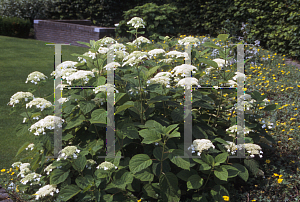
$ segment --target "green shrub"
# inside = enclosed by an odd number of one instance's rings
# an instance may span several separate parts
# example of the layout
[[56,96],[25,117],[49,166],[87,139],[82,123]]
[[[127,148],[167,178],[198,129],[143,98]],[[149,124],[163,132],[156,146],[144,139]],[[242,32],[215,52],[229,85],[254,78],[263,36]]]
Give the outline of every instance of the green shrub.
[[15,17],[11,18],[7,17],[0,17],[0,35],[16,37],[23,38],[28,38],[29,36],[29,35],[31,24],[29,21],[30,20],[26,20],[19,18]]
[[153,40],[157,40],[160,35],[164,35],[177,36],[178,32],[176,29],[178,25],[177,20],[179,16],[178,15],[176,7],[165,4],[161,6],[157,6],[156,4],[152,3],[147,3],[142,6],[138,6],[133,9],[126,11],[123,16],[125,18],[119,22],[119,26],[117,27],[116,32],[117,36],[125,36],[131,38],[131,35],[127,31],[130,26],[126,23],[133,17],[138,17],[142,18],[145,22],[146,26],[145,30],[146,34],[142,35]]

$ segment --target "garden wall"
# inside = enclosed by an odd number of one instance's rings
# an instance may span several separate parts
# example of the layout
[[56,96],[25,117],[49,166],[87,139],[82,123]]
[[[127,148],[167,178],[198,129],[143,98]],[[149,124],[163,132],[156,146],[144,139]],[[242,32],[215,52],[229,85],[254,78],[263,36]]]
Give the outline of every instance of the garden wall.
[[90,43],[90,40],[94,40],[96,41],[104,37],[104,36],[108,36],[115,37],[115,28],[103,27],[91,26],[91,22],[88,20],[34,20],[35,39],[38,40],[54,43],[66,43],[70,44],[74,46],[87,47],[86,45],[80,44],[75,41],[80,41]]

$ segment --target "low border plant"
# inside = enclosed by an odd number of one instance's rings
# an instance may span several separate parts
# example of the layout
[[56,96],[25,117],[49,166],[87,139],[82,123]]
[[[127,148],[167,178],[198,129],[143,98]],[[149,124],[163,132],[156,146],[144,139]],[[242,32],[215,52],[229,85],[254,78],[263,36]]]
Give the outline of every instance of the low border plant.
[[[262,173],[255,158],[262,158],[264,148],[269,148],[275,141],[262,126],[258,119],[262,118],[263,111],[271,111],[277,109],[278,105],[268,103],[267,97],[255,91],[238,98],[243,100],[244,107],[237,107],[235,103],[237,81],[238,77],[247,78],[244,74],[236,73],[233,65],[229,65],[229,54],[236,46],[219,46],[209,42],[200,42],[197,38],[189,37],[174,42],[168,37],[160,37],[164,42],[152,43],[146,38],[135,35],[137,39],[124,45],[109,37],[88,43],[80,42],[90,47],[89,52],[78,56],[79,62],[66,61],[57,66],[63,71],[51,73],[51,77],[59,74],[66,83],[59,86],[91,84],[98,87],[94,89],[69,90],[60,101],[62,104],[63,118],[53,116],[53,104],[43,98],[35,98],[32,92],[18,92],[12,96],[9,105],[13,107],[11,112],[15,112],[22,107],[26,107],[26,112],[22,113],[24,120],[18,129],[18,136],[30,133],[36,136],[36,142],[26,142],[16,155],[28,148],[31,153],[27,158],[33,160],[29,163],[15,162],[12,166],[21,178],[18,190],[32,196],[30,200],[53,201],[176,201],[230,201],[229,190],[237,178],[247,181],[250,175],[257,176]],[[105,140],[106,136],[106,104],[107,88],[113,87],[106,84],[107,69],[115,69],[115,88],[116,157],[124,156],[124,158],[96,158],[106,154]],[[194,156],[201,156],[201,158],[180,158],[184,153],[183,147],[184,111],[183,103],[186,79],[185,75],[192,72],[193,76],[191,83],[193,87],[192,123],[193,127],[192,135],[194,140],[189,150]],[[53,155],[54,123],[56,119],[63,121],[62,129],[63,133],[62,142],[63,148],[56,160],[45,157]],[[243,109],[245,116],[245,144],[236,145],[237,127],[234,112]],[[177,43],[184,45],[193,44],[191,61],[196,65],[184,65],[184,60],[190,56],[184,52],[172,51]],[[40,72],[34,72],[28,75],[27,81],[36,84],[39,92],[47,77]],[[239,149],[246,149],[246,159],[228,159]],[[210,54],[211,48],[218,49],[220,57],[213,60],[206,59]],[[129,22],[136,28],[143,25],[143,20],[136,17]],[[114,62],[107,64],[107,54],[112,48],[114,53]],[[220,34],[217,38],[226,44],[229,35]],[[218,86],[229,86],[234,89],[218,89]],[[213,85],[202,83],[208,77]],[[216,87],[196,90],[194,88],[212,86]],[[197,51],[200,45],[206,47],[204,51]],[[222,98],[225,92],[229,97]],[[103,46],[111,44],[108,48]],[[273,131],[268,127],[267,131]],[[216,77],[211,76],[216,73]]]

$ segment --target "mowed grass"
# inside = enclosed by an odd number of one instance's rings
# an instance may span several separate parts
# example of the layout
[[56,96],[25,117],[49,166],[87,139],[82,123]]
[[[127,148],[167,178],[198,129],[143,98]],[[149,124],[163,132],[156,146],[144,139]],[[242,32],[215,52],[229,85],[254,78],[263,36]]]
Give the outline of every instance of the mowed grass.
[[[257,53],[250,61],[245,64],[245,73],[247,77],[245,84],[246,93],[253,92],[254,90],[266,95],[271,104],[275,103],[281,106],[280,109],[270,112],[262,113],[263,117],[260,121],[268,126],[268,123],[273,123],[274,131],[270,133],[276,141],[271,150],[264,150],[263,158],[255,158],[259,163],[260,169],[264,171],[265,178],[259,177],[249,181],[243,186],[236,188],[235,199],[240,195],[239,201],[252,201],[280,201],[296,199],[299,188],[300,181],[299,158],[299,142],[300,122],[299,118],[300,98],[299,92],[300,86],[300,70],[294,66],[284,64],[285,57],[264,49],[260,47],[256,47]],[[25,84],[26,79],[29,74],[34,71],[40,71],[50,78],[50,74],[54,69],[54,46],[45,46],[45,42],[27,39],[0,36],[0,47],[3,53],[0,55],[1,63],[0,113],[0,169],[4,168],[9,169],[12,163],[18,161],[19,157],[15,158],[15,155],[24,142],[34,140],[34,134],[17,138],[13,131],[16,126],[22,122],[21,111],[8,116],[10,108],[7,104],[11,96],[17,92],[21,91],[25,92],[30,88],[35,88],[35,84],[29,83]],[[70,60],[73,61],[78,61],[76,57],[71,56],[72,53],[82,54],[88,51],[88,48],[84,48],[69,46],[62,46],[62,61]],[[47,83],[43,88],[41,93],[45,95],[53,93],[53,80],[48,79]],[[253,47],[249,47],[245,46],[245,52],[253,50]],[[218,43],[213,37],[210,41],[216,44]],[[22,152],[20,157],[26,157],[26,152]],[[45,99],[53,102],[53,96]],[[38,92],[34,92],[35,97],[39,97]],[[185,51],[177,47],[176,51]],[[211,59],[218,58],[218,56],[208,58]],[[202,40],[203,37],[194,36]],[[252,55],[246,53],[245,57]],[[250,63],[256,61],[256,65]],[[207,80],[208,85],[211,80]],[[260,110],[264,106],[259,106]],[[184,35],[179,38],[184,38]]]
[[[17,137],[14,130],[18,124],[23,122],[23,118],[19,115],[26,110],[24,109],[9,115],[11,107],[7,104],[10,100],[11,96],[18,92],[28,92],[29,88],[37,89],[36,85],[30,82],[25,83],[28,75],[34,71],[38,71],[44,74],[48,77],[47,82],[40,90],[41,94],[37,91],[33,93],[35,97],[43,97],[53,103],[55,99],[53,95],[46,98],[43,96],[55,93],[54,92],[54,79],[50,75],[54,69],[54,45],[46,45],[46,42],[30,39],[24,39],[12,37],[0,36],[0,48],[1,52],[0,57],[0,119],[0,168],[10,168],[13,163],[19,160],[20,157],[25,157],[27,152],[23,152],[15,158],[15,156],[18,150],[25,142],[34,140],[34,135],[32,134],[25,136]],[[77,57],[70,55],[73,53],[84,54],[88,49],[88,48],[66,45],[62,45],[62,61],[70,60],[73,61],[78,61]]]

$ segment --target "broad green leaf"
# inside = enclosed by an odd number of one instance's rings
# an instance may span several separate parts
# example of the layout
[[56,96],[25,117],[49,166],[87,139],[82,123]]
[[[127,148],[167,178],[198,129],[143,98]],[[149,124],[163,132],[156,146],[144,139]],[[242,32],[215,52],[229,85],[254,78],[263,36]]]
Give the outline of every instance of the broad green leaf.
[[80,106],[81,111],[85,114],[89,113],[91,111],[96,107],[95,103],[91,101],[86,101],[88,102],[82,102]]
[[57,169],[53,170],[50,174],[50,184],[58,184],[66,180],[69,175],[70,171],[69,169],[67,172],[66,172],[60,169]]
[[152,161],[148,155],[144,154],[138,154],[134,156],[133,156],[129,162],[129,168],[131,172],[135,174],[135,173],[140,171],[148,167],[152,164]]
[[187,185],[188,190],[186,191],[189,191],[191,189],[199,189],[203,184],[203,180],[198,174],[194,174],[196,175],[193,175],[188,178]]
[[229,145],[226,141],[220,138],[215,138],[213,142],[216,141],[223,144],[228,145]]
[[97,85],[98,86],[105,85],[106,81],[106,78],[104,76],[100,76],[99,78],[98,76]]
[[185,108],[182,107],[174,109],[171,113],[171,117],[174,122],[179,122],[183,120],[184,118],[184,109]]
[[93,183],[94,181],[93,177],[90,175],[86,175],[84,176],[78,176],[75,181],[75,182],[79,188],[80,187],[81,189],[85,189],[88,185]]
[[232,166],[228,165],[222,165],[221,167],[226,169],[228,173],[228,178],[236,177],[238,175],[239,171],[238,169]]
[[20,148],[15,156],[15,157],[19,155],[23,150],[27,148],[30,143],[31,142],[25,142]]
[[259,168],[259,166],[257,162],[253,159],[244,159],[244,163],[247,168],[249,168],[249,169],[253,174],[254,175],[258,172]]
[[72,184],[68,186],[67,186],[60,190],[59,194],[58,199],[63,200],[65,202],[69,200],[74,196],[78,194],[81,190],[79,187],[73,184]]
[[122,97],[126,95],[126,93],[116,93],[115,96],[115,103],[117,103]]
[[217,168],[214,172],[214,175],[221,180],[226,181],[227,181],[228,177],[228,173],[226,169],[222,167]]
[[171,161],[173,163],[179,167],[186,170],[190,170],[190,164],[189,160],[185,160],[179,156],[183,156],[184,154],[183,150],[179,149],[175,149],[172,151],[173,152],[169,154],[169,158]]
[[171,96],[164,96],[158,95],[160,96],[157,96],[153,98],[152,98],[148,101],[147,102],[149,105],[154,103],[163,101],[167,101],[171,98],[173,97]]
[[165,129],[164,130],[165,134],[170,134],[171,131],[176,128],[179,124],[174,124],[169,126]]
[[[30,133],[29,128],[32,126],[28,123],[24,124],[18,124],[16,128],[15,127],[16,135],[18,137],[29,134]],[[32,132],[34,133],[35,131],[33,130]]]
[[214,163],[214,159],[211,155],[203,153],[202,155],[201,153],[201,156],[204,162],[206,162],[208,165],[213,166],[214,166],[215,162]]
[[153,154],[155,158],[159,161],[161,161],[167,158],[168,158],[169,153],[162,153],[162,148],[158,147],[155,147],[153,151]]
[[149,144],[156,142],[159,142],[161,139],[161,134],[160,134],[153,129],[144,129],[139,131],[138,131],[140,136],[144,138],[142,142],[142,143]]
[[93,125],[93,123],[98,123],[107,124],[106,117],[107,117],[107,113],[106,110],[102,109],[97,109],[92,112],[90,121]]
[[166,160],[162,161],[162,163],[158,161],[154,160],[153,162],[152,169],[153,174],[157,176],[160,176],[161,172],[165,172],[164,173],[171,171],[170,162],[167,158]]
[[[224,196],[229,196],[229,194],[226,188],[221,185],[215,185],[211,191],[211,195],[212,195],[214,200],[219,201],[224,201],[223,195]],[[230,202],[230,197],[229,200]]]
[[117,108],[116,113],[115,111],[115,115],[129,108],[134,107],[134,102],[132,101],[128,101],[122,105],[118,107]]
[[185,181],[188,181],[188,178],[193,175],[197,174],[197,171],[191,168],[190,171],[186,170],[181,170],[178,174],[177,172],[177,177]]
[[143,190],[145,190],[146,194],[151,197],[155,199],[157,199],[159,198],[155,195],[159,193],[156,193],[156,192],[151,184],[146,184],[143,186]]
[[176,176],[176,175],[171,172],[167,172],[167,173],[161,175],[159,179],[159,186],[161,190],[162,194],[163,192],[169,199],[169,196],[175,196],[177,195],[178,185],[178,180]]
[[218,155],[215,157],[215,166],[221,165],[220,164],[225,162],[228,156],[228,153],[222,153]]
[[152,182],[154,177],[155,176],[151,173],[145,170],[144,170],[142,171],[141,171],[135,174],[134,177],[135,177],[140,180],[142,181],[146,181],[150,182],[148,181]]
[[86,165],[87,160],[85,156],[80,154],[79,154],[77,158],[78,159],[74,159],[72,164],[74,169],[78,171],[79,172],[83,171]]
[[202,63],[203,63],[209,66],[216,68],[218,68],[218,65],[215,61],[207,59],[201,58],[199,58],[199,62]]
[[249,176],[248,170],[243,165],[236,163],[234,163],[231,165],[239,170],[238,176],[242,178],[245,182],[248,180]]
[[82,123],[86,118],[85,119],[84,115],[81,114],[79,117],[74,118],[69,122],[67,124],[65,128],[65,130],[73,128],[77,126],[80,126]]
[[125,188],[127,184],[131,184],[133,180],[134,177],[130,172],[126,171],[121,175],[123,176],[116,178],[115,182],[114,180],[113,183],[114,184],[122,189],[126,189]]
[[276,109],[276,104],[270,104],[272,105],[268,105],[261,110],[265,111],[271,111],[275,109]]
[[201,165],[199,169],[200,170],[204,170],[204,171],[212,169],[211,168],[211,166],[207,164],[207,163],[202,160],[197,158],[193,158],[193,160]]
[[204,42],[202,45],[202,46],[209,47],[216,49],[218,49],[218,50],[222,47],[220,47],[215,44],[211,42]]

